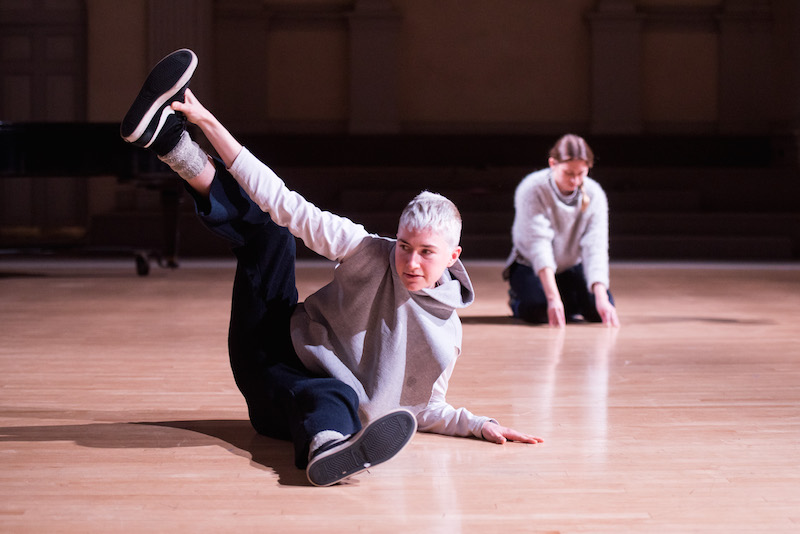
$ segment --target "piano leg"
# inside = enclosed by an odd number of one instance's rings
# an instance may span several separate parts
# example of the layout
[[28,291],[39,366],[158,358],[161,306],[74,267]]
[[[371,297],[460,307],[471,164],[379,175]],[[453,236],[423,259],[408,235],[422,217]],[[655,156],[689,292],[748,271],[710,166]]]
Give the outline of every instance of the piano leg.
[[163,268],[175,268],[179,266],[178,259],[180,206],[182,202],[183,186],[181,180],[173,176],[146,181],[146,187],[159,190],[162,218],[162,227],[163,247],[161,251],[135,251],[135,257],[136,271],[139,276],[147,276],[150,271],[150,262],[155,261],[157,265]]
[[162,259],[162,267],[177,268],[178,264],[177,260],[179,239],[179,220],[180,214],[179,207],[181,203],[183,188],[182,184],[179,180],[175,179],[166,184],[161,188],[161,201],[163,218],[164,256]]

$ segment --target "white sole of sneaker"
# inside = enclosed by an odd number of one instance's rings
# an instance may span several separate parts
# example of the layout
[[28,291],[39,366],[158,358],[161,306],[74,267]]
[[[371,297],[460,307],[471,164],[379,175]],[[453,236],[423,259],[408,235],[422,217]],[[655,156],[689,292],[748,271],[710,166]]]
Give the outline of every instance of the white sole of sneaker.
[[358,433],[339,445],[323,452],[318,456],[312,459],[307,468],[307,477],[314,486],[330,486],[391,459],[409,443],[417,428],[416,419],[412,413],[406,410],[397,410],[372,421]]
[[159,133],[163,127],[163,126],[166,121],[168,116],[176,112],[170,108],[172,107],[166,107],[162,110],[158,125],[154,131],[154,133],[151,138],[142,148],[149,148],[157,138]]
[[[170,89],[166,91],[155,101],[144,115],[134,130],[130,135],[123,137],[126,142],[133,143],[139,140],[146,130],[159,110],[167,102],[185,85],[189,82],[198,64],[198,58],[193,52],[190,64],[179,79]],[[155,139],[166,119],[166,115],[162,113],[159,125],[154,132],[151,138],[145,146],[149,147]]]

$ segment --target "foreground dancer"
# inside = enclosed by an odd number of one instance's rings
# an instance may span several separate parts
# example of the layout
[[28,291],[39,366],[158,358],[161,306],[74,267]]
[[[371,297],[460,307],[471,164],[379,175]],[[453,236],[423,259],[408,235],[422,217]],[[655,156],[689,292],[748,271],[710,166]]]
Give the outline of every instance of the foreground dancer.
[[[121,134],[126,141],[153,150],[187,182],[201,220],[213,231],[229,240],[237,259],[229,335],[229,356],[235,380],[247,403],[251,422],[257,433],[294,442],[296,467],[305,468],[310,483],[326,487],[392,458],[408,443],[416,430],[459,436],[474,436],[498,443],[510,440],[536,444],[542,440],[500,425],[497,421],[449,406],[444,396],[461,347],[461,326],[456,310],[473,302],[473,287],[460,259],[461,219],[454,204],[440,195],[424,191],[408,204],[400,218],[396,240],[377,236],[345,218],[320,210],[294,191],[246,149],[205,109],[187,87],[198,61],[194,53],[184,48],[169,55],[155,66],[122,123]],[[299,304],[295,281],[295,237],[301,238],[311,250],[338,263],[331,282]],[[210,158],[185,131],[185,119],[199,127],[220,157]]]
[[512,231],[513,247],[502,275],[509,281],[510,306],[514,316],[531,323],[548,323],[552,326],[562,327],[569,321],[579,317],[588,322],[600,322],[613,327],[619,326],[619,320],[609,287],[608,224],[608,205],[606,196],[600,185],[587,175],[594,162],[594,154],[584,139],[568,133],[559,139],[550,151],[547,168],[531,173],[522,180],[515,192],[515,215]]

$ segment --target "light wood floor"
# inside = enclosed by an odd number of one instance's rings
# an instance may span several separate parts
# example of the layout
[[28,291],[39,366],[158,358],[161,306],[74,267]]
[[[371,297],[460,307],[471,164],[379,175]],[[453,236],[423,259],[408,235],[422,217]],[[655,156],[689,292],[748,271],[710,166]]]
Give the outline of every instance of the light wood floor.
[[[469,263],[478,298],[463,314],[465,350],[452,380],[449,401],[546,439],[542,445],[498,444],[419,433],[400,456],[347,484],[329,488],[310,487],[303,472],[294,468],[289,444],[257,436],[250,427],[226,361],[226,331],[233,263],[185,263],[175,271],[154,268],[149,277],[136,277],[132,261],[93,263],[0,261],[0,532],[134,532],[431,532],[435,533],[534,532],[800,532],[800,266],[614,264],[611,277],[623,327],[616,331],[593,325],[570,325],[561,330],[523,325],[508,318],[499,263]],[[301,294],[306,294],[329,277],[330,266],[316,263],[300,265]]]

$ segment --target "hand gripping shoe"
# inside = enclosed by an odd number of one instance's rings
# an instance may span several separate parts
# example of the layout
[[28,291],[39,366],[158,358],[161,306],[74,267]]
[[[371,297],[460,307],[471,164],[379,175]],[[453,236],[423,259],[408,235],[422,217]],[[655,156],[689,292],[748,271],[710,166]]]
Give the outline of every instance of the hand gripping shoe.
[[313,455],[307,468],[307,476],[310,482],[317,486],[329,486],[346,479],[371,467],[389,460],[407,445],[416,431],[417,426],[415,416],[407,410],[401,409],[387,414],[367,424],[361,431],[345,440],[332,441],[321,446]]
[[198,59],[194,52],[188,49],[180,49],[166,56],[152,69],[128,112],[121,123],[120,132],[125,141],[144,148],[152,148],[158,155],[165,155],[176,145],[184,128],[185,118],[171,109],[170,104],[175,101],[183,101],[185,90],[198,64]]

